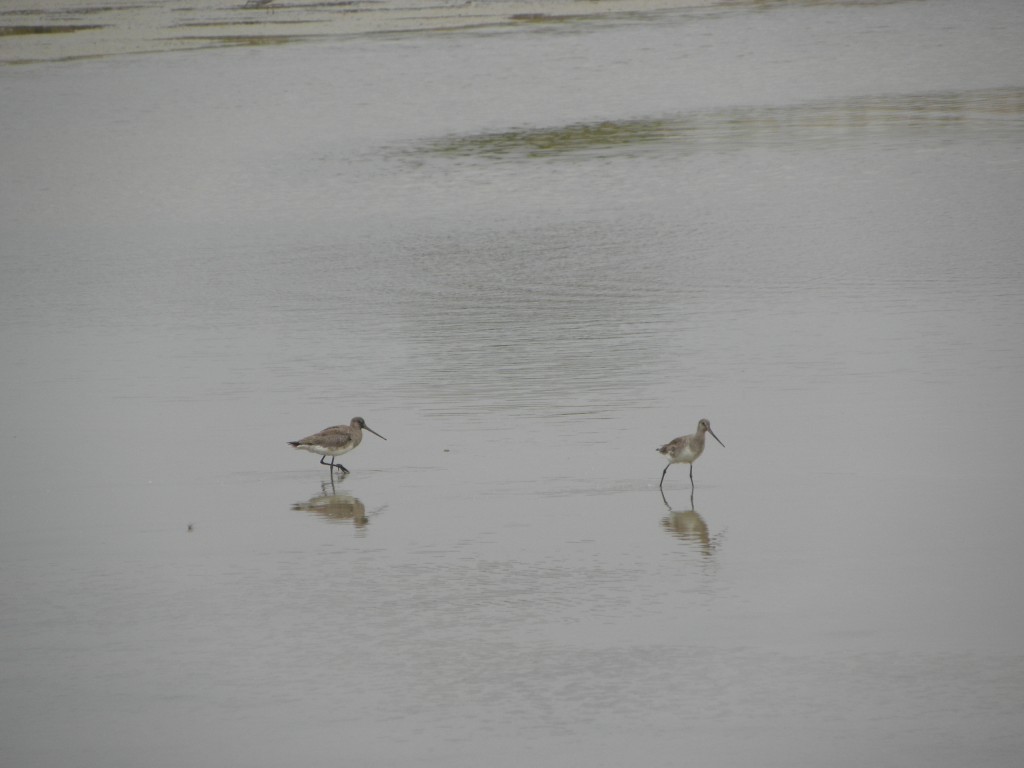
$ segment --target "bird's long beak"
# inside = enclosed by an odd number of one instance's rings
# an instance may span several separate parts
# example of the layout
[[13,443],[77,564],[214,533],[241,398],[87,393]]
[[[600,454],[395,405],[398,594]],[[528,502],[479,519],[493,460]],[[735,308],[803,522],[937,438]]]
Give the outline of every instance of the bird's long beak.
[[375,435],[384,440],[387,440],[383,436],[373,430],[364,424],[363,429],[370,432]]
[[710,428],[709,427],[708,431],[715,439],[715,440],[719,442],[722,447],[726,447],[724,445],[714,432],[710,430]]

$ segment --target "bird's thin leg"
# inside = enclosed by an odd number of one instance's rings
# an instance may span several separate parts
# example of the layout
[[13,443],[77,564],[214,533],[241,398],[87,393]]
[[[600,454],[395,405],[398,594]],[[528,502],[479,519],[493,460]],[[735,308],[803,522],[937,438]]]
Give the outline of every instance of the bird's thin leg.
[[663,487],[664,478],[668,468],[671,464],[667,464],[665,468],[661,477],[661,481],[659,484],[659,488]]
[[321,464],[326,466],[333,467],[333,455],[332,457],[332,461],[329,463],[325,461],[326,457],[326,455],[322,455],[320,462]]
[[690,470],[689,474],[690,474],[691,485],[691,489],[694,490],[694,485],[692,473],[692,468],[693,466],[691,462],[690,466]]
[[349,470],[339,463],[334,465],[335,466],[339,469],[345,474],[350,474]]

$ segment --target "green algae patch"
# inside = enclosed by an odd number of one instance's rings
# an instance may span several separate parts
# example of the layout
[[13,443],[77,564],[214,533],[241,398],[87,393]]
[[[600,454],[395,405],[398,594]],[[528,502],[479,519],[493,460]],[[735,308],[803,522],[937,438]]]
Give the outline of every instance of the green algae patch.
[[180,40],[208,44],[212,46],[235,46],[239,47],[252,46],[266,46],[281,45],[308,40],[315,36],[291,35],[212,35],[208,36],[190,36],[178,38]]
[[0,26],[0,37],[27,35],[42,35],[71,33],[104,28],[104,25],[19,25],[15,26]]
[[652,151],[687,153],[702,151],[736,151],[760,147],[807,147],[838,148],[912,137],[944,141],[956,136],[973,136],[977,139],[1021,137],[1024,118],[1024,88],[996,88],[951,92],[891,95],[768,107],[730,107],[676,116],[587,122],[550,127],[526,128],[439,138],[420,145],[414,152],[456,158],[479,157],[493,160],[605,155],[629,155]]
[[446,155],[495,157],[518,154],[535,157],[593,150],[601,150],[662,141],[670,125],[667,121],[659,119],[622,120],[572,124],[555,128],[515,129],[509,131],[440,139],[427,147],[428,151]]

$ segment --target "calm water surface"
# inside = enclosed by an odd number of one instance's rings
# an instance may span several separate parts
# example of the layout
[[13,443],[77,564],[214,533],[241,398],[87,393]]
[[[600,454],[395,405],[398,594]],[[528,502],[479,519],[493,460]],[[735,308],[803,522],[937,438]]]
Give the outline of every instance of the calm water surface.
[[[1013,766],[1024,751],[1024,600],[1022,596],[1024,377],[1024,5],[940,2],[740,4],[442,33],[360,36],[0,68],[0,385],[0,762],[10,766],[663,765]],[[292,451],[285,442],[359,414],[379,433],[342,460],[353,474],[334,483],[312,455]],[[661,495],[659,444],[693,429],[706,416],[727,447],[711,442],[688,483],[686,466],[671,468]]]

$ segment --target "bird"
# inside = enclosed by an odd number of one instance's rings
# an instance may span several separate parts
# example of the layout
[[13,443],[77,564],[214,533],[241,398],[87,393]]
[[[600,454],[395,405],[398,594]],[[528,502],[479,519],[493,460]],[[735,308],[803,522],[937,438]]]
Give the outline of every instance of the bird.
[[692,472],[692,465],[703,452],[705,445],[705,433],[709,433],[725,448],[724,444],[712,430],[710,422],[706,417],[699,420],[696,433],[676,438],[668,443],[656,449],[660,453],[667,457],[669,462],[663,471],[659,488],[662,487],[668,467],[675,463],[686,463],[690,465],[691,490],[694,486]]
[[[345,474],[349,474],[349,470],[339,463],[335,464],[334,457],[342,455],[356,448],[361,442],[364,429],[385,440],[383,436],[368,427],[363,417],[354,417],[348,425],[339,425],[326,428],[315,434],[287,443],[297,449],[321,455],[320,463],[332,467],[332,477],[335,466]],[[324,459],[331,455],[331,462],[327,463]]]

